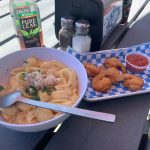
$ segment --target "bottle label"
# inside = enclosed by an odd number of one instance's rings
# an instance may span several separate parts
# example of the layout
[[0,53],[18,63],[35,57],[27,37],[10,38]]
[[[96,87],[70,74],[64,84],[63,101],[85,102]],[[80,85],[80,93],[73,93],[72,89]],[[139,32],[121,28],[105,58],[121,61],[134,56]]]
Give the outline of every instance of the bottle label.
[[18,18],[18,14],[21,14],[30,12],[30,3],[28,2],[19,2],[21,3],[14,4],[15,14],[16,18]]
[[19,19],[20,23],[20,31],[22,35],[24,42],[26,48],[33,47],[40,47],[41,45],[40,40],[40,36],[41,28],[39,27],[38,20],[38,16],[37,16],[38,14],[35,10],[34,12],[30,12],[21,14],[18,14]]
[[16,4],[13,5],[16,7],[29,6],[30,6],[30,2],[20,2]]

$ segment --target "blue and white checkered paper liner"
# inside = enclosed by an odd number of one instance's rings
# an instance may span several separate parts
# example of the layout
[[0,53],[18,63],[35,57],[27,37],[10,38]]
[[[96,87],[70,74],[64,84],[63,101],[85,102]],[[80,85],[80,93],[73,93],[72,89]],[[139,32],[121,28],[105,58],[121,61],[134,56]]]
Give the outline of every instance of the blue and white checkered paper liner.
[[[77,53],[70,47],[67,48],[67,52],[71,54],[81,61],[82,63],[87,62],[101,66],[104,62],[106,58],[113,57],[117,57],[125,66],[125,55],[130,52],[139,52],[147,54],[150,58],[150,43],[145,43],[143,44],[127,48],[115,49],[102,51],[86,53],[82,54]],[[144,81],[144,85],[143,87],[140,91],[132,92],[130,91],[120,83],[118,84],[113,85],[113,87],[106,93],[101,93],[94,90],[93,89],[91,85],[91,81],[89,79],[87,89],[84,96],[84,99],[88,101],[99,101],[101,100],[114,98],[132,95],[145,93],[150,92],[150,70],[147,70],[139,74],[136,75],[140,76]]]

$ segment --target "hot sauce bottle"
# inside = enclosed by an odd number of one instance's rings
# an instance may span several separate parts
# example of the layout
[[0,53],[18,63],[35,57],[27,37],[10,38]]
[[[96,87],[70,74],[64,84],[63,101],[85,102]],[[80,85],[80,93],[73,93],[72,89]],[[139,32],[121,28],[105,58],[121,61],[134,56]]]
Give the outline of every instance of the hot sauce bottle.
[[43,37],[41,24],[40,15],[39,9],[37,3],[33,0],[13,0],[10,2],[11,10],[12,14],[15,28],[17,33],[18,38],[20,42],[20,45],[22,49],[32,47],[42,47],[43,45]]

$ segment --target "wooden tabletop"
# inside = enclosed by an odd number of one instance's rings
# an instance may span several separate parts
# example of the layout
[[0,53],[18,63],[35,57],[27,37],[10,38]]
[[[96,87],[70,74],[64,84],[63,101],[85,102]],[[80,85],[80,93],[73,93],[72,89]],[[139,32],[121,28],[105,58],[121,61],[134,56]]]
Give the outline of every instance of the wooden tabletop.
[[[143,94],[141,95],[133,96],[115,99],[113,100],[104,101],[93,103],[88,103],[83,101],[79,107],[93,110],[111,113],[116,114],[117,118],[116,117],[116,122],[112,124],[104,122],[100,122],[93,120],[77,117],[73,116],[68,119],[64,123],[56,135],[55,134],[48,144],[45,149],[46,150],[50,149],[51,147],[55,150],[69,149],[74,150],[96,150],[100,149],[105,150],[138,150],[142,136],[143,129],[146,119],[150,105],[150,94]],[[118,47],[127,47],[144,42],[150,42],[150,31],[149,26],[150,14],[148,13],[150,9],[150,1],[148,4],[134,23],[131,28],[124,37],[119,44]]]
[[82,118],[74,116],[69,117],[63,124],[59,130],[56,135],[54,135],[44,150],[48,150],[52,147],[55,150],[65,150],[69,149],[74,150],[96,150],[100,149],[105,150],[138,150],[139,144],[141,139],[143,128],[146,118],[150,104],[150,99],[149,101],[150,94],[146,94],[144,95],[127,97],[125,98],[121,98],[112,100],[104,101],[93,103],[82,102],[79,107],[92,110],[116,114],[116,123],[110,123],[98,121],[90,119]]

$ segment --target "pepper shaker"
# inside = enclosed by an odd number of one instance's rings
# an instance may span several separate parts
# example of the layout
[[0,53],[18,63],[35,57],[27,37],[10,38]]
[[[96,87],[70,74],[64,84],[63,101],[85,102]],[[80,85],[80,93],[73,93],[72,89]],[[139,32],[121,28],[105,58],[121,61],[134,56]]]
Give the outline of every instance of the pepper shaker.
[[62,27],[59,32],[59,49],[66,50],[66,49],[68,46],[72,46],[72,39],[74,32],[74,25],[73,27],[74,22],[74,18],[71,16],[64,16],[66,17],[62,17],[61,20],[61,27]]

